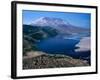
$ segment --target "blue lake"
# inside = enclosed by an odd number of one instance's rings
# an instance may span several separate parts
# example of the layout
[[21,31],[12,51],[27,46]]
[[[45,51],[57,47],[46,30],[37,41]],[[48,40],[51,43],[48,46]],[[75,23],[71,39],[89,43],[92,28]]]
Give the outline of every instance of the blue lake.
[[[56,38],[50,38],[45,40],[41,40],[41,41],[37,43],[37,46],[39,50],[45,52],[49,54],[49,53],[52,54],[62,54],[70,56],[74,58],[78,58],[85,59],[89,60],[90,56],[90,51],[84,52],[75,52],[75,49],[78,48],[74,46],[79,43],[80,40],[78,39],[67,39],[55,37]],[[89,57],[88,59],[86,58]]]
[[55,38],[48,38],[50,39],[43,40],[39,42],[37,46],[38,46],[39,50],[44,51],[48,53],[63,53],[71,51],[75,49],[76,47],[75,46],[79,41],[80,40],[69,39]]

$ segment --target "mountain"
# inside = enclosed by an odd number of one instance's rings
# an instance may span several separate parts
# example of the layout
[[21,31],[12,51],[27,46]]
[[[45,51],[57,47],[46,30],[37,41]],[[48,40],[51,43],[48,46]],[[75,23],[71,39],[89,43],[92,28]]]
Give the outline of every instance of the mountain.
[[58,30],[59,32],[65,34],[63,33],[72,34],[83,33],[87,33],[91,31],[88,29],[78,27],[73,25],[68,22],[66,22],[62,19],[58,18],[44,17],[42,17],[38,19],[33,21],[30,25],[34,26],[38,26],[43,27],[48,26]]
[[44,26],[52,26],[57,27],[61,25],[62,23],[62,25],[66,24],[63,20],[59,18],[54,18],[46,17],[42,17],[32,22],[31,25]]

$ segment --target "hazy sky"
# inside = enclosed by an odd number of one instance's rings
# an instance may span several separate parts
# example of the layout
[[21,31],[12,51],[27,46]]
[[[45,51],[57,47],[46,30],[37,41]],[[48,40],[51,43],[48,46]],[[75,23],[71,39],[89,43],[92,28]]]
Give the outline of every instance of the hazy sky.
[[51,12],[45,11],[36,11],[32,10],[34,11],[27,10],[23,10],[22,16],[23,18],[23,24],[30,24],[35,20],[41,17],[47,17],[60,18],[64,20],[65,22],[69,22],[71,24],[79,27],[90,28],[91,27],[90,22],[91,18],[91,14],[87,13],[75,13],[71,12],[73,13],[69,12],[53,12],[49,11]]

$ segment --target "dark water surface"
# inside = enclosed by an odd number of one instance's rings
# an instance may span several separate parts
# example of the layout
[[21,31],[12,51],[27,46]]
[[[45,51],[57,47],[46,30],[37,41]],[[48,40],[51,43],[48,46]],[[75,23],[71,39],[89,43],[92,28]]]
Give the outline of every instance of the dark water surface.
[[83,59],[88,60],[90,64],[90,51],[79,52],[75,52],[75,49],[78,48],[74,46],[79,43],[80,40],[76,39],[66,39],[60,38],[54,37],[56,38],[51,38],[44,40],[41,41],[37,43],[37,46],[39,50],[47,53],[54,54],[62,54],[70,56],[74,58]]

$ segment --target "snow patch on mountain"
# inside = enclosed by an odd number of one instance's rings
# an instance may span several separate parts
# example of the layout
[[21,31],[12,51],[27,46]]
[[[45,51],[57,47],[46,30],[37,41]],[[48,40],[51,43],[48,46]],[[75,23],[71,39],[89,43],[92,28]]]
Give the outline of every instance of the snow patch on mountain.
[[67,25],[67,23],[63,20],[59,18],[54,18],[46,17],[42,17],[32,22],[31,25],[42,26],[54,26]]

